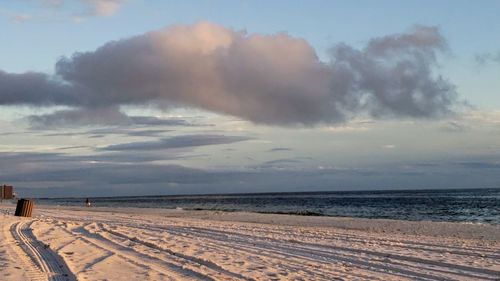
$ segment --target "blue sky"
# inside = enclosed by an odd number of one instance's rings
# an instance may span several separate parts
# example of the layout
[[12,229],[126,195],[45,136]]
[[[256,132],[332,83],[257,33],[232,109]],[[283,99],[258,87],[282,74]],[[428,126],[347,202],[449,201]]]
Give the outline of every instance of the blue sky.
[[[3,168],[0,181],[12,183],[27,195],[37,196],[158,194],[410,188],[498,187],[500,180],[500,54],[500,1],[184,1],[96,0],[27,0],[23,1],[0,1],[0,32],[2,36],[0,70],[5,72],[4,87],[0,86],[0,137],[0,152],[13,166]],[[215,92],[187,94],[178,88],[160,88],[167,93],[147,93],[162,99],[145,98],[138,89],[110,83],[85,92],[80,88],[71,88],[77,101],[66,98],[60,103],[44,101],[40,88],[16,90],[19,100],[12,102],[9,93],[16,73],[23,79],[31,79],[25,73],[35,72],[49,79],[48,101],[55,100],[52,92],[61,90],[62,85],[78,85],[89,82],[79,66],[90,61],[106,63],[107,69],[114,69],[119,62],[111,59],[117,53],[126,52],[128,58],[136,56],[142,49],[129,50],[131,36],[138,36],[140,42],[151,43],[145,33],[155,30],[153,43],[164,38],[179,40],[169,28],[180,25],[189,27],[184,32],[196,34],[230,34],[232,40],[247,40],[246,36],[259,35],[265,46],[287,42],[274,56],[285,69],[300,68],[309,79],[303,83],[296,82],[303,76],[288,76],[279,68],[265,77],[277,74],[277,79],[240,87],[235,81],[252,81],[248,71],[227,62],[237,77],[229,84],[236,97],[229,93],[221,96],[247,102],[231,107]],[[401,61],[428,71],[422,79],[430,84],[419,89],[437,86],[439,76],[446,80],[441,86],[452,86],[458,97],[449,104],[431,109],[398,104],[366,109],[361,98],[359,107],[330,112],[301,92],[317,89],[316,77],[325,71],[338,74],[342,68],[326,68],[322,65],[341,61],[340,53],[332,54],[342,42],[353,55],[368,48],[374,39],[396,40],[407,35],[410,41],[422,35],[431,34],[436,42],[415,53],[418,44],[398,51]],[[400,93],[389,77],[368,87],[369,76],[366,81],[353,85],[375,95],[368,98],[386,98],[385,93],[376,93],[380,87]],[[283,105],[289,92],[273,92],[276,87],[291,87],[297,101],[307,100],[302,106],[294,103]],[[124,43],[108,52],[93,52],[114,39]],[[288,45],[298,46],[290,54],[305,55],[295,63],[285,56]],[[88,52],[98,60],[70,59],[75,52]],[[371,63],[383,60],[390,65],[394,57],[368,58],[369,52],[360,57]],[[318,67],[314,75],[301,68],[304,59]],[[126,67],[151,72],[150,65],[136,65],[131,62]],[[417,61],[419,54],[437,55],[437,60]],[[186,61],[178,66],[168,65],[167,76],[190,62]],[[54,68],[62,56],[69,59],[62,67]],[[159,45],[173,52],[176,43]],[[118,72],[108,80],[119,81],[121,76]],[[312,51],[319,57],[317,61],[305,53]],[[52,81],[62,78],[65,82],[54,86]],[[137,81],[149,81],[151,75],[145,75]],[[204,80],[197,76],[200,87],[205,87]],[[359,94],[354,90],[342,98]],[[160,58],[172,60],[179,54]],[[448,94],[435,91],[428,96]],[[243,30],[248,34],[240,38],[238,34]],[[263,58],[259,67],[269,62]],[[199,22],[208,23],[196,29]],[[416,56],[405,62],[405,56]],[[318,78],[318,83],[331,83]],[[470,106],[462,106],[465,99]]]

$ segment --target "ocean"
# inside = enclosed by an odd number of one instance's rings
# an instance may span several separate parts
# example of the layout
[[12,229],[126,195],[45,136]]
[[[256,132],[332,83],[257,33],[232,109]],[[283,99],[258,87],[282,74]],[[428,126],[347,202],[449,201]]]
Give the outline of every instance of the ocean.
[[[443,189],[437,190],[356,191],[277,193],[190,195],[114,197],[104,197],[90,198],[92,206],[103,207],[128,207],[197,210],[240,211],[263,213],[288,214],[319,216],[333,216],[367,218],[377,218],[418,221],[439,221],[492,224],[500,225],[500,189]],[[40,198],[35,200],[37,204],[73,206],[84,206],[85,198]]]

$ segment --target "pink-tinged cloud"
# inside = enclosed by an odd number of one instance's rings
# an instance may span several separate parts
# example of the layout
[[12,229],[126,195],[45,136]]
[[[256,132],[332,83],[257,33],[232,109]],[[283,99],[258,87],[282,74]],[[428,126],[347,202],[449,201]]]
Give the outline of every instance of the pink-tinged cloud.
[[437,117],[450,113],[458,102],[453,84],[434,73],[437,53],[446,48],[446,43],[437,28],[418,26],[408,32],[372,39],[360,50],[342,43],[331,49],[329,62],[321,61],[312,47],[305,40],[282,33],[273,35],[249,34],[206,22],[201,22],[193,25],[178,25],[126,39],[110,42],[92,52],[76,53],[71,58],[64,58],[57,62],[55,76],[36,73],[14,74],[0,72],[0,104],[29,104],[34,105],[55,104],[68,105],[85,110],[99,108],[96,112],[116,110],[116,106],[156,104],[161,108],[191,107],[239,117],[258,123],[290,126],[340,123],[361,114],[377,117],[409,117],[418,118]]

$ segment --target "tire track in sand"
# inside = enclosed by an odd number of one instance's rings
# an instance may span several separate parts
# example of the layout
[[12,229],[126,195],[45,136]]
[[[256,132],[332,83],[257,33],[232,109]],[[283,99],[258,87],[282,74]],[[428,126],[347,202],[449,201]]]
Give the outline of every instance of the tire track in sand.
[[[129,241],[135,242],[152,249],[158,250],[168,255],[169,259],[170,259],[184,265],[184,267],[189,268],[193,270],[200,266],[204,267],[206,271],[207,271],[215,275],[213,276],[219,278],[224,278],[228,280],[253,280],[237,273],[227,270],[223,268],[217,264],[210,261],[176,252],[166,248],[133,236],[128,235],[111,229],[107,227],[104,224],[100,223],[96,225],[101,230],[114,236],[123,238]],[[112,237],[108,237],[101,235],[104,239],[107,239],[112,242],[117,243]],[[207,274],[205,273],[200,273],[201,274]]]
[[19,242],[19,246],[27,256],[31,259],[32,263],[36,266],[37,270],[32,269],[29,262],[25,262],[25,266],[31,267],[31,268],[26,269],[30,277],[34,280],[65,281],[75,281],[76,279],[72,272],[68,268],[62,259],[54,252],[35,237],[31,229],[31,225],[33,221],[20,221],[13,224],[10,229],[13,237]]

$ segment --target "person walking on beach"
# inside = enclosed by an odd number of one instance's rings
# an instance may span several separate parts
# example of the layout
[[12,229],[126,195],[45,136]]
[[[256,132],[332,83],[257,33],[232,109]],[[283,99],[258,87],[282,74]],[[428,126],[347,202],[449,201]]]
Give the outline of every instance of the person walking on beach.
[[86,199],[85,203],[86,207],[90,207],[90,202],[89,198],[86,198]]

